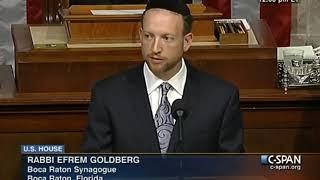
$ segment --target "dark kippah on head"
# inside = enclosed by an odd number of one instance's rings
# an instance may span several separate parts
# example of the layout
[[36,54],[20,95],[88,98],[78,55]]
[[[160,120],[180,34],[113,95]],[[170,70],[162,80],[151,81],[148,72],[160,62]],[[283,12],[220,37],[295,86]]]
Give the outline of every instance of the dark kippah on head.
[[181,0],[149,0],[146,6],[145,11],[149,10],[150,9],[158,8],[160,9],[164,9],[183,15],[181,16],[186,16],[190,15],[190,11],[187,5]]

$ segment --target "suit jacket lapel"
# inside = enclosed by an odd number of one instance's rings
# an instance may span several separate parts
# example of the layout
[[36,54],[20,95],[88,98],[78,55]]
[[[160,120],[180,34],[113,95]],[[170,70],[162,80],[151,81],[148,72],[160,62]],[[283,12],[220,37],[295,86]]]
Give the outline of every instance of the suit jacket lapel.
[[141,140],[141,147],[145,146],[144,152],[153,152],[160,153],[159,144],[155,126],[151,109],[150,104],[149,98],[147,93],[145,81],[143,73],[143,66],[139,66],[139,67],[134,69],[128,74],[129,90],[129,98],[132,99],[128,101],[132,104],[133,109],[135,113],[135,118],[133,114],[132,118],[135,119],[139,124],[138,128],[139,134],[143,134],[143,138]]
[[[199,90],[200,86],[196,70],[190,64],[186,62],[187,70],[187,77],[185,86],[183,96],[182,98],[185,104],[188,113],[187,118],[183,121],[191,121],[192,112],[193,106],[197,106],[199,104],[198,101]],[[169,154],[171,152],[177,152],[176,145],[177,147],[178,139],[178,134],[177,130],[178,126],[178,123],[176,122],[172,133],[170,142],[168,150]]]

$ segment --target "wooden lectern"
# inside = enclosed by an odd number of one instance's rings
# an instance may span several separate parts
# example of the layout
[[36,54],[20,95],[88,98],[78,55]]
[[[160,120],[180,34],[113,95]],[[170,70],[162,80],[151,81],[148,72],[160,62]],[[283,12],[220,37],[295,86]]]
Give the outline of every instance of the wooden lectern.
[[[74,5],[69,8],[64,10],[61,12],[67,32],[68,38],[68,44],[98,44],[121,43],[135,43],[139,42],[139,31],[142,12],[145,9],[145,5],[87,5],[89,6]],[[216,10],[211,8],[208,8],[201,4],[190,4],[189,6],[193,19],[193,27],[194,41],[197,42],[211,42],[215,40],[213,33],[213,19],[219,18],[223,15]],[[93,15],[93,11],[100,12],[100,15]]]

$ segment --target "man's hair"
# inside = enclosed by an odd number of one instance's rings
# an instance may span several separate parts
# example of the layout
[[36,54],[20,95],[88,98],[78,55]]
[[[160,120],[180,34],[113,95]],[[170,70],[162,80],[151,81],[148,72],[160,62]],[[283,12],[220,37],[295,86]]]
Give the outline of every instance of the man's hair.
[[183,17],[183,34],[185,35],[191,32],[192,28],[192,18],[189,7],[181,0],[149,0],[146,6],[145,10],[142,15],[141,19],[142,29],[143,27],[143,22],[144,16],[147,11],[151,9],[162,9],[167,10],[180,15]]
[[192,30],[192,22],[193,20],[191,15],[186,15],[188,16],[183,16],[183,23],[184,23],[183,27],[183,31],[184,35],[185,35],[191,32]]

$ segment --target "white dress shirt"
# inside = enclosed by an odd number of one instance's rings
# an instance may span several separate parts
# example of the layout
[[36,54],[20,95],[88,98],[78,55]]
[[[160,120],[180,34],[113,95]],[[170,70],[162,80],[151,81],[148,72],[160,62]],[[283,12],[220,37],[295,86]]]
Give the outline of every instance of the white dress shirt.
[[154,118],[159,105],[160,105],[161,99],[161,90],[160,85],[164,82],[168,82],[172,87],[169,91],[167,95],[169,101],[171,106],[175,99],[180,99],[182,98],[187,76],[187,69],[183,57],[182,60],[182,65],[179,71],[171,78],[167,81],[164,81],[153,74],[146,63],[144,63],[143,71],[149,99],[152,112]]

